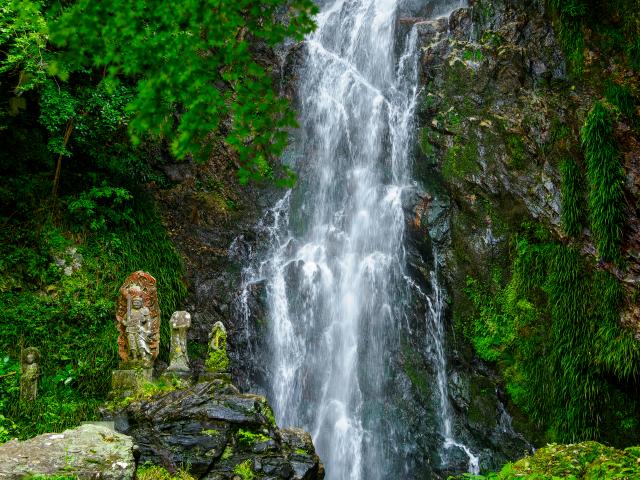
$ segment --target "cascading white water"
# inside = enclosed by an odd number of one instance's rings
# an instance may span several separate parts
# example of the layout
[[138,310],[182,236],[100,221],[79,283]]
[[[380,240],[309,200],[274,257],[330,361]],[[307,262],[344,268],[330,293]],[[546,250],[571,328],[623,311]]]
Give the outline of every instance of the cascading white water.
[[[402,203],[403,193],[413,188],[410,164],[414,110],[418,94],[417,35],[415,27],[397,46],[396,35],[398,0],[321,0],[316,31],[308,37],[298,88],[301,127],[287,158],[299,174],[298,185],[278,202],[263,226],[268,232],[270,247],[266,255],[245,271],[246,287],[258,281],[265,281],[272,357],[270,390],[278,424],[301,426],[311,431],[329,479],[369,480],[397,478],[403,467],[394,458],[393,440],[400,427],[384,417],[385,403],[389,396],[390,352],[397,352],[409,298],[417,289],[428,306],[427,320],[432,338],[430,352],[437,375],[444,450],[454,445],[468,452],[471,470],[477,470],[477,459],[453,438],[451,413],[448,399],[441,296],[435,273],[432,278],[433,295],[423,294],[407,275],[404,245],[405,219]],[[244,313],[249,315],[245,288]]]

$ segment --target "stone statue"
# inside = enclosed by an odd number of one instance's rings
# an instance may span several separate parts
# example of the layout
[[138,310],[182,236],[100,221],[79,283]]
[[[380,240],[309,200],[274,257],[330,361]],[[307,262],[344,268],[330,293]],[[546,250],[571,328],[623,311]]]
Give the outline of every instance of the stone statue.
[[209,337],[209,352],[208,357],[205,362],[205,370],[210,373],[221,374],[228,372],[229,368],[229,359],[227,353],[227,332],[222,322],[218,321],[214,325]]
[[170,320],[172,330],[171,334],[170,357],[170,364],[167,370],[171,372],[189,372],[189,362],[187,354],[187,331],[191,324],[191,315],[185,311],[175,311]]
[[34,401],[37,397],[39,374],[39,368],[38,363],[40,359],[40,354],[37,348],[33,347],[29,347],[23,350],[21,357],[20,397],[21,401]]
[[226,343],[227,331],[222,322],[219,321],[215,323],[209,336],[210,341],[209,346],[211,350],[218,350],[222,349],[226,350]]
[[158,304],[156,282],[155,278],[143,271],[138,271],[131,274],[121,286],[118,300],[116,316],[118,329],[120,334],[118,339],[119,349],[119,354],[124,365],[130,367],[141,367],[146,370],[151,369],[159,351],[160,329],[160,310]]

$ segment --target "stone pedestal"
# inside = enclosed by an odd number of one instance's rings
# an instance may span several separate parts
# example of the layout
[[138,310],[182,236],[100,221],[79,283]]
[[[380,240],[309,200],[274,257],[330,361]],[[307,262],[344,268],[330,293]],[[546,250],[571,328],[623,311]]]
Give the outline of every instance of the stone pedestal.
[[169,381],[173,381],[178,380],[179,384],[187,386],[193,384],[193,379],[190,371],[179,371],[181,370],[176,371],[167,369],[161,376],[162,379]]
[[198,382],[210,382],[218,380],[227,383],[231,383],[231,374],[226,372],[213,372],[204,370],[206,371],[202,372],[198,378]]
[[112,373],[112,387],[111,396],[115,398],[125,398],[134,396],[137,391],[143,387],[144,383],[151,380],[151,369],[130,369],[128,370],[114,370]]

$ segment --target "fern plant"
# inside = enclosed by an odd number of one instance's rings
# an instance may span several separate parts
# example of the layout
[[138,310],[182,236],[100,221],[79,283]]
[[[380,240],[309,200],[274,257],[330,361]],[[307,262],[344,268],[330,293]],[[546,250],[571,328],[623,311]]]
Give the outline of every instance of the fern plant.
[[620,255],[619,247],[622,237],[622,227],[624,219],[623,204],[623,188],[624,174],[615,140],[613,136],[613,120],[610,112],[603,102],[598,100],[590,111],[581,132],[582,142],[587,162],[587,175],[589,186],[588,200],[590,222],[597,248],[601,259],[607,261],[618,260]]

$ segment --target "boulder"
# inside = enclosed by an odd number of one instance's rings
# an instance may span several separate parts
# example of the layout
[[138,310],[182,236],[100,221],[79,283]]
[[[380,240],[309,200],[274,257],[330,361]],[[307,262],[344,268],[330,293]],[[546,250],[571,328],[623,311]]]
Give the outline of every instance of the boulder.
[[147,399],[135,401],[104,412],[106,418],[114,420],[116,430],[131,436],[139,447],[141,464],[148,461],[172,472],[187,466],[190,473],[197,478],[210,479],[225,479],[242,478],[248,470],[257,476],[265,476],[273,479],[302,480],[318,480],[323,478],[324,473],[309,434],[297,429],[280,429],[276,426],[272,411],[266,399],[260,395],[242,394],[231,384],[222,380],[198,383],[194,386],[157,395]]
[[132,438],[101,425],[86,424],[60,433],[47,433],[24,441],[12,440],[0,446],[0,479],[4,480],[25,478],[34,475],[62,475],[84,479],[125,480],[133,478],[135,469]]

